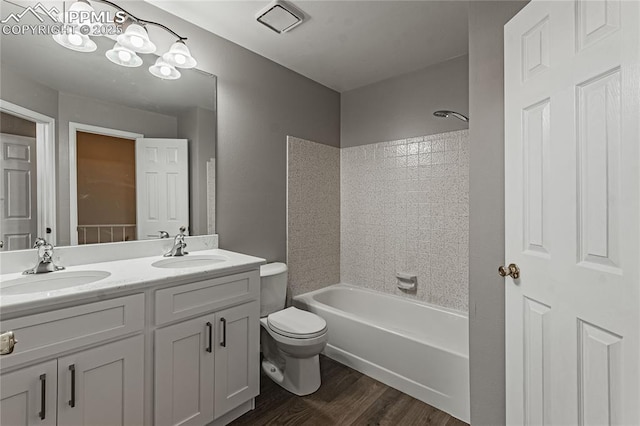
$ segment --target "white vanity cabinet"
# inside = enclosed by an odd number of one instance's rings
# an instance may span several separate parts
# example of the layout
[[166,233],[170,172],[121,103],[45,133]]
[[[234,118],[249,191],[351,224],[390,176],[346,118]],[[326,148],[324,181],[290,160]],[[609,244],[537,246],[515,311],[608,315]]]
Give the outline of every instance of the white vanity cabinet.
[[42,426],[56,426],[57,380],[57,362],[53,360],[6,374],[1,376],[0,397],[0,424],[16,426],[22,425],[27,426],[37,425]]
[[[156,322],[161,326],[155,331],[154,376],[155,410],[154,417],[156,426],[193,425],[205,425],[217,419],[258,395],[259,390],[259,276],[258,270],[219,278],[206,280],[156,291]],[[199,315],[192,319],[182,320],[193,315]]]
[[143,335],[127,339],[19,370],[2,376],[2,398],[0,408],[0,424],[13,426],[26,425],[89,425],[94,426],[141,425],[143,421],[144,369],[143,357],[144,353]]
[[216,314],[215,319],[217,336],[214,347],[215,369],[215,414],[217,418],[246,401],[258,395],[259,391],[259,308],[259,300],[250,303],[227,309]]
[[13,331],[17,340],[13,353],[0,356],[0,425],[72,426],[77,425],[104,426],[225,425],[253,407],[253,398],[259,394],[259,317],[260,283],[258,263],[254,262],[248,266],[211,279],[204,275],[152,282],[143,287],[109,294],[95,294],[97,301],[31,314],[27,311],[2,321],[2,331]]
[[[17,367],[32,360],[45,358],[49,360],[33,366],[2,374],[0,380],[2,390],[0,420],[1,425],[140,425],[144,421],[144,336],[140,335],[113,342],[114,338],[142,331],[144,326],[144,295],[137,294],[3,321],[2,327],[14,331],[17,341],[14,352],[0,357],[0,368]],[[78,351],[65,356],[59,356],[74,349]],[[89,349],[81,349],[87,346],[96,346]]]
[[155,338],[155,426],[184,425],[204,425],[214,420],[214,382],[213,325],[216,315],[210,314],[170,326],[156,331]]
[[134,337],[107,344],[58,359],[58,424],[67,426],[78,425],[105,426],[128,425],[143,425],[144,409],[144,337],[140,335]]

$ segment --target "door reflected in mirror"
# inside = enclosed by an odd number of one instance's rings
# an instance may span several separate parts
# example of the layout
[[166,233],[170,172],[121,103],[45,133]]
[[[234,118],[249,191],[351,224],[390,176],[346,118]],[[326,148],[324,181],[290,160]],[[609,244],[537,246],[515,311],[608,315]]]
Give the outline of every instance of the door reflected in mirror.
[[16,250],[30,248],[33,243],[33,236],[38,233],[38,226],[37,215],[32,214],[38,210],[38,198],[35,190],[37,183],[36,123],[6,112],[0,112],[0,146],[2,158],[0,165],[0,225],[3,250]]

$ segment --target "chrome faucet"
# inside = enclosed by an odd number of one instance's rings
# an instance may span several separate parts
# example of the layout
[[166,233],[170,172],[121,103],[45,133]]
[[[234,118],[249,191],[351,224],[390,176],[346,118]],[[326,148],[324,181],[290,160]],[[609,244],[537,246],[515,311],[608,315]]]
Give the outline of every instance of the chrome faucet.
[[165,256],[163,257],[182,256],[189,254],[185,250],[187,246],[184,240],[185,236],[184,232],[186,231],[186,227],[182,226],[179,233],[175,237],[173,246],[170,251],[163,255]]
[[66,268],[56,265],[53,261],[53,253],[54,247],[43,238],[37,238],[34,244],[33,248],[37,249],[38,263],[34,267],[23,272],[23,275],[38,274],[63,270]]

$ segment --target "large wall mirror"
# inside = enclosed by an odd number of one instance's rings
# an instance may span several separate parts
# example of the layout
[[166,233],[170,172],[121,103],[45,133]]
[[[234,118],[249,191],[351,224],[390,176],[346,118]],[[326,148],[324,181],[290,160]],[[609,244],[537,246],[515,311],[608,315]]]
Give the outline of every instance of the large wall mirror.
[[[58,245],[88,244],[158,238],[161,230],[174,235],[182,225],[193,235],[215,233],[216,77],[196,69],[182,69],[178,80],[163,80],[152,75],[148,70],[158,57],[153,54],[140,55],[144,64],[134,68],[119,66],[107,60],[104,53],[114,47],[114,40],[108,37],[92,37],[98,47],[93,53],[81,53],[67,49],[56,43],[50,35],[0,35],[0,109],[1,159],[0,170],[0,239],[4,250],[30,249],[36,237],[43,237]],[[3,15],[22,10],[21,6],[1,0]]]

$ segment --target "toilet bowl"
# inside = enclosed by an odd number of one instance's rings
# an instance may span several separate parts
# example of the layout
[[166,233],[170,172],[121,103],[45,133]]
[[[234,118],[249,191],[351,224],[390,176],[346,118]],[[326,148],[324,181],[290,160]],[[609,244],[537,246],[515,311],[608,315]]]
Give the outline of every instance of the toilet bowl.
[[319,359],[319,354],[324,348],[328,339],[328,335],[326,321],[315,314],[292,307],[284,309],[286,294],[287,272],[286,264],[278,263],[261,266],[261,347],[263,355],[262,367],[265,374],[288,391],[300,396],[311,394],[319,388],[321,383]]

